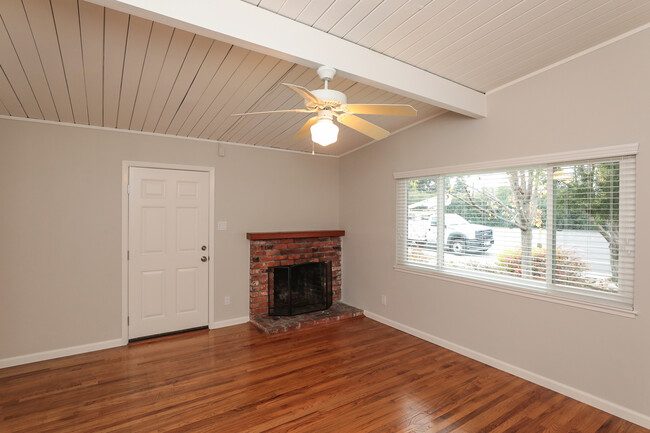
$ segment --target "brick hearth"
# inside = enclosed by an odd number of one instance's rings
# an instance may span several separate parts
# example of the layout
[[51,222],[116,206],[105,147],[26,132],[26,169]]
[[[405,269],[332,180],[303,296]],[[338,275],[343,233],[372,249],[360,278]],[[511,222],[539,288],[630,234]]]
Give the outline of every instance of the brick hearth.
[[293,316],[259,316],[255,318],[251,318],[251,323],[261,331],[268,334],[273,334],[318,326],[337,321],[363,316],[363,310],[350,306],[340,302],[334,302],[331,307],[326,310],[309,313]]
[[[332,231],[261,233],[248,233],[247,237],[250,241],[250,314],[251,322],[266,332],[278,332],[286,330],[300,328],[361,315],[362,311],[338,302],[341,298],[341,238],[346,233],[340,230]],[[334,310],[328,308],[329,313],[320,312],[297,316],[293,316],[291,320],[287,319],[281,320],[269,318],[268,313],[268,268],[278,266],[287,266],[312,262],[332,262],[332,297]],[[264,328],[264,323],[268,324],[273,330]],[[284,322],[288,324],[279,325]]]

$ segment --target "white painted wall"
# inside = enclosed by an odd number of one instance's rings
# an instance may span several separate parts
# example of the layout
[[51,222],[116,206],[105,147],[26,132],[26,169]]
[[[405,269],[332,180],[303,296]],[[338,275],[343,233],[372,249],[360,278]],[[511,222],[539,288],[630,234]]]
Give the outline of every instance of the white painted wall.
[[[608,402],[640,415],[647,423],[650,417],[650,227],[645,217],[650,209],[650,29],[632,36],[490,95],[488,119],[473,120],[454,114],[447,114],[344,157],[341,161],[341,227],[346,230],[343,247],[344,301],[424,333],[559,383]],[[636,142],[641,146],[637,162],[637,208],[636,305],[639,315],[633,319],[536,300],[476,287],[395,271],[395,182],[391,174],[396,172],[630,143]],[[387,306],[381,305],[381,294],[387,295]]]
[[[339,164],[338,159],[227,145],[225,157],[218,157],[216,144],[191,140],[14,120],[0,119],[0,366],[3,359],[113,340],[121,338],[121,210],[122,160],[141,161],[215,167],[215,221],[228,221],[228,231],[215,231],[215,309],[216,322],[248,316],[249,245],[245,232],[326,229],[338,229]],[[231,306],[224,306],[225,295],[231,296]]]

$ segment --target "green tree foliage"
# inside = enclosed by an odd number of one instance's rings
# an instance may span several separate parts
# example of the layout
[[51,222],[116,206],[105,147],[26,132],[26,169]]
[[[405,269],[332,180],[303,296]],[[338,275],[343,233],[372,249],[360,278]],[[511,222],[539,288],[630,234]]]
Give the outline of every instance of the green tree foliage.
[[[429,199],[435,196],[437,191],[436,182],[436,178],[419,178],[415,179],[409,180],[408,187],[408,205]],[[417,209],[420,211],[428,209]]]
[[[516,228],[510,215],[510,208],[497,205],[495,203],[508,203],[511,194],[511,190],[509,186],[499,186],[494,189],[493,193],[497,200],[492,203],[488,200],[479,195],[474,197],[474,201],[481,206],[476,207],[461,198],[456,197],[462,196],[466,186],[464,178],[460,178],[456,181],[452,195],[452,199],[450,203],[446,208],[446,213],[454,213],[462,216],[470,222],[477,224],[484,224],[493,227]],[[541,196],[537,206],[542,210],[542,219],[545,221],[546,197]],[[487,209],[491,207],[491,212],[487,213],[479,209]]]
[[437,189],[436,178],[419,178],[415,179],[409,181],[409,185],[411,192],[416,193],[420,193],[424,195],[430,194],[435,194]]
[[616,162],[602,162],[554,168],[554,196],[555,224],[558,229],[583,229],[588,228],[598,231],[608,243],[610,254],[610,262],[612,282],[618,284],[619,268],[619,236],[620,164]]

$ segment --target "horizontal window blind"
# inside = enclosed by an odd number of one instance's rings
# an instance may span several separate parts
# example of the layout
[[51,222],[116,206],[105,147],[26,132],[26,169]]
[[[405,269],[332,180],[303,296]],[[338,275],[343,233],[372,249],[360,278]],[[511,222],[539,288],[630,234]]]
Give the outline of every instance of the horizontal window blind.
[[465,277],[474,278],[511,285],[522,289],[609,306],[633,309],[635,200],[635,156],[623,156],[614,158],[441,175],[397,179],[397,263]]

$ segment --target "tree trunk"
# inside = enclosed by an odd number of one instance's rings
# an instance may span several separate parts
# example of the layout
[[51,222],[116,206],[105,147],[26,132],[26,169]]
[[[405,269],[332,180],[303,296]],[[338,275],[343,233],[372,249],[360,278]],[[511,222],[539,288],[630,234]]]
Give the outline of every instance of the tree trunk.
[[597,222],[595,216],[587,211],[591,222],[598,230],[601,235],[608,243],[610,254],[610,263],[611,279],[614,285],[618,288],[619,278],[619,239],[618,222],[608,221],[607,223],[603,224]]
[[520,229],[521,237],[521,278],[531,279],[533,272],[533,256],[532,245],[533,231],[529,228],[528,230]]
[[619,247],[618,238],[609,242],[610,258],[610,265],[612,277],[612,281],[618,289],[619,281]]

